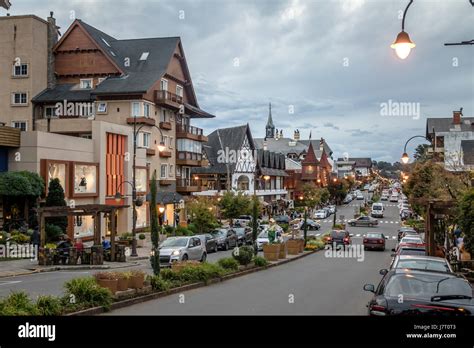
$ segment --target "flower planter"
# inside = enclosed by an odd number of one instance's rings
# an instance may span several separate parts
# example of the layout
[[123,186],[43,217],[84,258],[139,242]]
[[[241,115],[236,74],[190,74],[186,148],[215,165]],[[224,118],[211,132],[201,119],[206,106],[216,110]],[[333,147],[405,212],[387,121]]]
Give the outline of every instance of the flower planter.
[[280,249],[280,244],[267,244],[263,245],[264,258],[269,261],[276,261],[279,259]]
[[97,282],[99,286],[109,289],[112,293],[113,294],[115,294],[117,291],[118,280],[116,279],[96,279]]
[[143,239],[137,239],[137,247],[141,247],[140,248],[144,247],[145,243],[145,240]]
[[282,243],[280,244],[279,259],[286,259],[287,255],[287,245],[286,243]]
[[129,287],[129,279],[125,277],[121,277],[123,278],[118,278],[117,289],[119,291],[124,291],[128,289]]
[[144,275],[132,275],[130,278],[128,287],[135,289],[139,289],[143,288],[144,284]]
[[291,239],[287,241],[287,250],[289,255],[297,255],[300,251],[300,241],[297,239]]

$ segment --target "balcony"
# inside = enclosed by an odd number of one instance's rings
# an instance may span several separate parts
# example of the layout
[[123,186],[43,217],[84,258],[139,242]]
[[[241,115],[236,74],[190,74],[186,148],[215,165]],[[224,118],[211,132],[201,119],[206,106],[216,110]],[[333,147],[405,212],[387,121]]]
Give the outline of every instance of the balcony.
[[160,159],[161,158],[168,158],[172,157],[172,152],[170,151],[163,151],[159,152]]
[[203,134],[203,130],[200,128],[192,126],[189,126],[177,125],[176,134],[176,138],[179,139],[189,139],[203,142],[207,142],[208,141],[208,137],[204,135]]
[[200,180],[191,179],[187,178],[189,179],[177,179],[176,182],[176,191],[178,192],[187,193],[198,192],[202,190],[202,181]]
[[147,148],[146,151],[146,155],[149,156],[154,156],[156,154],[156,150],[155,149]]
[[207,165],[207,161],[202,159],[202,155],[201,153],[197,153],[182,151],[177,151],[177,155],[176,162],[177,165],[198,166],[205,166]]
[[161,180],[159,180],[159,185],[162,186],[168,186],[173,184],[174,180],[159,179]]
[[155,119],[146,117],[130,117],[126,119],[127,124],[132,125],[135,123],[138,125],[145,125],[154,126],[156,123]]
[[160,122],[159,124],[159,128],[165,130],[171,130],[172,128],[172,126],[170,122]]
[[180,109],[181,105],[183,105],[183,97],[177,95],[168,91],[162,90],[157,90],[155,96],[155,103],[161,106],[169,107],[173,109],[178,110]]

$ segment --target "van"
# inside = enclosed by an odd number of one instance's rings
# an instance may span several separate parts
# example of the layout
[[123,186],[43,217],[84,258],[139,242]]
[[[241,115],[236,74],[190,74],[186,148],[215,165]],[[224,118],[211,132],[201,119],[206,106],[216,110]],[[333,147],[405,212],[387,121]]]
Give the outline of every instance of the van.
[[392,202],[398,202],[398,194],[392,194],[389,201]]
[[371,216],[375,218],[383,218],[384,206],[382,203],[373,203],[372,205],[371,212]]

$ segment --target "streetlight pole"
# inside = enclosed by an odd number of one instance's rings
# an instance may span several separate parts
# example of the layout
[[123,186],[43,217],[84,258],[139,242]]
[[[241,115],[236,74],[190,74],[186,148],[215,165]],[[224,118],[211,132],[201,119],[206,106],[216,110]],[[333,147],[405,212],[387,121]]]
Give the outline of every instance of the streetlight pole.
[[404,146],[404,151],[402,155],[401,159],[404,164],[407,164],[409,160],[409,157],[406,151],[407,146],[410,141],[415,138],[423,138],[429,141],[429,139],[425,136],[420,135],[417,135],[413,136],[407,140]]

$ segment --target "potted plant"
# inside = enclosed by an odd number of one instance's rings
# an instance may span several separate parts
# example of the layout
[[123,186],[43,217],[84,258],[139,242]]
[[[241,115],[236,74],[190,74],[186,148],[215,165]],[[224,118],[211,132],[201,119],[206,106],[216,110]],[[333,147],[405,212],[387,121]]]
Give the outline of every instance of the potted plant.
[[275,222],[272,218],[270,221],[270,226],[268,231],[268,235],[269,243],[263,245],[264,258],[270,261],[277,261],[279,257],[280,253],[280,244],[276,242],[276,231]]
[[129,282],[130,276],[129,272],[115,272],[114,274],[118,280],[117,285],[117,291],[124,291],[128,289],[129,287]]
[[114,273],[110,272],[99,272],[94,275],[94,276],[98,285],[100,286],[109,289],[114,295],[117,291],[118,279],[116,275]]
[[286,244],[287,246],[287,251],[289,255],[296,255],[299,253],[300,249],[300,239],[289,239]]
[[145,273],[143,271],[139,270],[134,270],[130,272],[132,273],[131,274],[129,282],[129,287],[135,289],[139,289],[143,288],[144,284],[145,277]]
[[287,255],[287,246],[286,242],[278,242],[278,244],[280,244],[279,256],[277,257],[280,259],[286,259]]
[[140,233],[138,237],[139,237],[137,241],[137,247],[144,247],[146,236],[144,233]]

